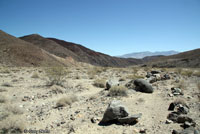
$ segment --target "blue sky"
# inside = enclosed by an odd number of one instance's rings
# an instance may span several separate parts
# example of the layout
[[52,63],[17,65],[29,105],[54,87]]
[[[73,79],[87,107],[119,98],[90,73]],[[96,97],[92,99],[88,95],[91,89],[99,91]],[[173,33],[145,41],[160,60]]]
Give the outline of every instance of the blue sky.
[[200,0],[0,0],[0,29],[8,33],[17,37],[33,33],[37,33],[45,37],[53,37],[81,44],[91,49],[111,55],[119,55],[132,52],[149,51],[161,51],[172,50],[183,51],[200,48]]

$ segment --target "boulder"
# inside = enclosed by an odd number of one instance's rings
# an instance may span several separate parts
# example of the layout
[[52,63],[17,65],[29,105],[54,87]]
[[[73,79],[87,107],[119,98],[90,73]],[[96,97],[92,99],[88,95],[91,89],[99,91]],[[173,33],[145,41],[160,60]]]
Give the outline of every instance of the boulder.
[[117,86],[115,85],[119,86],[119,81],[115,79],[110,80],[112,79],[108,80],[106,83],[106,90],[108,90],[113,86]]
[[146,80],[142,79],[138,79],[134,81],[134,83],[136,87],[136,89],[135,87],[136,91],[138,91],[148,93],[153,93],[154,90],[152,86],[151,87],[151,83],[150,85]]
[[125,106],[121,104],[121,102],[117,100],[113,100],[109,105],[106,110],[104,114],[103,118],[101,122],[104,123],[111,121],[112,121],[116,120],[120,118],[127,117],[129,114],[126,107]]
[[136,124],[138,121],[138,117],[139,119],[142,115],[141,113],[133,115],[128,116],[130,115],[129,114],[127,109],[124,105],[123,106],[119,100],[113,100],[108,106],[104,114],[103,118],[100,123],[110,123],[127,124],[131,124],[129,125]]

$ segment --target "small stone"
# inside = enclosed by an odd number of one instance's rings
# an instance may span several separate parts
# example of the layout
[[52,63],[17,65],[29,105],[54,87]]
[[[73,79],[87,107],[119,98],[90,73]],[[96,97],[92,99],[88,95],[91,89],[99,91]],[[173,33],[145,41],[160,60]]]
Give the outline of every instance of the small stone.
[[172,122],[172,121],[167,119],[165,123],[167,124],[171,124]]
[[144,133],[145,134],[147,130],[148,129],[142,129],[144,128],[140,129],[139,133]]

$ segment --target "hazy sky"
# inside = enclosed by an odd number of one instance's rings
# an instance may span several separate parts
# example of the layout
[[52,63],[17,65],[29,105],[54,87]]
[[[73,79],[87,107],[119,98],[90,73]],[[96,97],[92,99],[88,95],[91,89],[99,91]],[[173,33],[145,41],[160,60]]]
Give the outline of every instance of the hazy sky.
[[200,48],[200,0],[0,0],[0,29],[17,37],[33,33],[37,33],[45,37],[53,37],[81,44],[91,49],[111,55],[119,55],[132,52],[149,51],[156,51],[173,50],[182,51]]

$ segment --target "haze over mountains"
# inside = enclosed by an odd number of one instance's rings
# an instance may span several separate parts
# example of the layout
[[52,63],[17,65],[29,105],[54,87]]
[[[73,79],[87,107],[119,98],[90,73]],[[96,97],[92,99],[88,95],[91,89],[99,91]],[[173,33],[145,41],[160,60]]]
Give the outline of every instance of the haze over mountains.
[[152,52],[148,51],[140,52],[135,52],[127,54],[125,54],[121,56],[118,57],[127,58],[134,58],[141,59],[148,56],[157,56],[161,55],[166,56],[177,54],[180,52],[172,50],[170,51],[160,51]]
[[[13,66],[54,66],[58,65],[67,66],[77,65],[80,63],[85,63],[97,66],[114,67],[124,67],[134,65],[140,65],[144,64],[153,66],[164,67],[200,67],[200,49],[193,50],[173,55],[170,54],[179,53],[175,51],[160,52],[154,53],[147,52],[138,54],[138,57],[143,57],[148,54],[155,55],[160,55],[158,56],[149,56],[141,59],[131,58],[126,58],[114,57],[98,52],[92,50],[85,47],[81,45],[54,38],[46,38],[41,36],[37,34],[33,34],[17,38],[4,32],[0,30],[0,64],[4,65]],[[161,55],[170,55],[172,56],[159,56]]]

